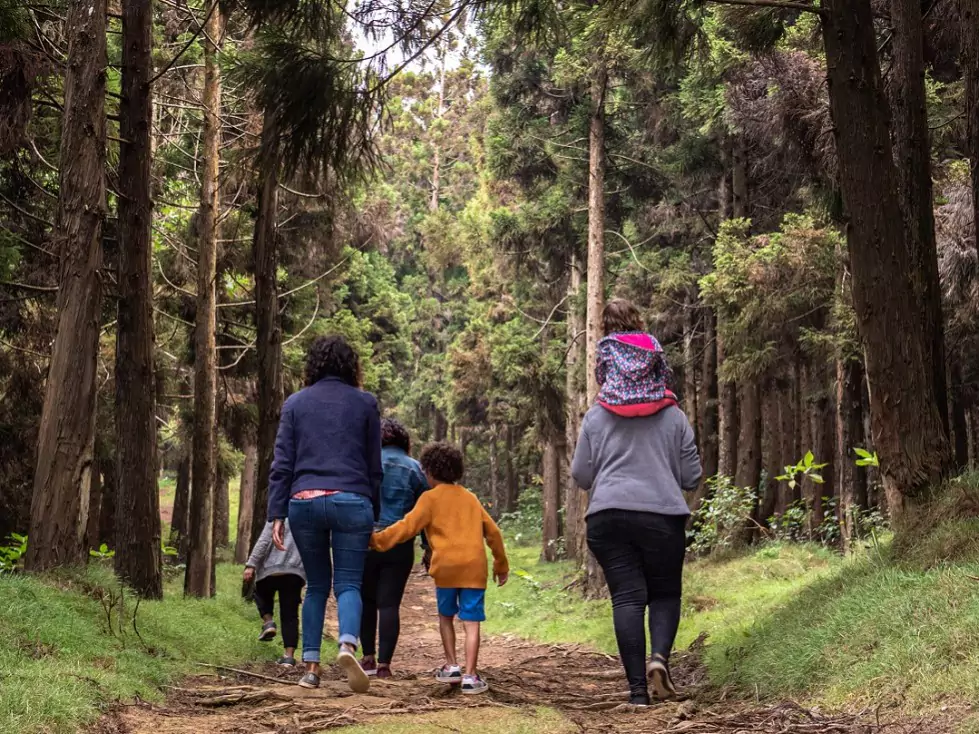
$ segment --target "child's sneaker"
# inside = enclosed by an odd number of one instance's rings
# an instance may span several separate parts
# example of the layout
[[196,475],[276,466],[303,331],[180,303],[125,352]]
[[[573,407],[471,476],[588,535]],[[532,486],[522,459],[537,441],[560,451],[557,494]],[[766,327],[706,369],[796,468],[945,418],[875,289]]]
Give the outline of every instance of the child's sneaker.
[[376,676],[378,668],[374,658],[365,656],[365,657],[361,659],[361,667],[365,674],[370,677]]
[[461,684],[463,681],[463,675],[460,666],[456,665],[445,665],[436,672],[436,680],[441,683],[453,685]]
[[489,684],[477,675],[467,675],[463,677],[461,692],[468,695],[476,695],[485,693],[489,688]]
[[390,679],[394,676],[389,665],[379,665],[376,672],[376,676],[379,680]]
[[282,667],[291,668],[296,668],[296,661],[294,657],[284,655],[277,660],[277,665]]
[[265,642],[273,640],[276,636],[277,632],[276,624],[273,620],[268,622],[264,623],[262,630],[258,638],[261,641]]

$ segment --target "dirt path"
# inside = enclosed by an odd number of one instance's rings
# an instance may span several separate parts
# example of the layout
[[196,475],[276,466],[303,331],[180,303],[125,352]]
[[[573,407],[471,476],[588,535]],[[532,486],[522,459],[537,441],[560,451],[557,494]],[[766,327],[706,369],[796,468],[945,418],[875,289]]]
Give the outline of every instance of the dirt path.
[[[171,689],[165,705],[139,703],[118,708],[105,717],[96,730],[100,734],[303,734],[356,725],[367,731],[536,732],[617,732],[689,734],[861,734],[943,731],[934,721],[881,725],[859,716],[824,717],[791,704],[763,707],[726,702],[718,692],[707,691],[696,651],[678,656],[674,664],[676,682],[691,694],[692,700],[637,710],[621,705],[626,696],[623,674],[616,659],[575,645],[543,646],[506,636],[485,639],[481,653],[481,672],[491,685],[489,694],[468,698],[433,681],[432,673],[442,660],[432,584],[422,573],[413,576],[403,607],[401,646],[395,659],[395,679],[374,683],[368,695],[352,695],[336,668],[325,668],[322,688],[309,692],[294,685],[300,674],[269,666],[251,671],[283,682],[279,683],[226,671],[187,679],[180,687]],[[556,710],[557,714],[542,713],[542,708]]]

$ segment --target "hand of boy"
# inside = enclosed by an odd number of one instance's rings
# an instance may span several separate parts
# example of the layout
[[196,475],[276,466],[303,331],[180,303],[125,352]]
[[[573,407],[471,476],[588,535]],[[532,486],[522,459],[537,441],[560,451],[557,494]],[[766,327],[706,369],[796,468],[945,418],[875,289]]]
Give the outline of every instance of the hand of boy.
[[499,574],[494,572],[494,580],[497,584],[499,588],[503,586],[507,583],[509,577],[509,573],[503,573]]
[[369,550],[379,550],[376,541],[378,534],[379,533],[373,532],[370,538],[369,545]]

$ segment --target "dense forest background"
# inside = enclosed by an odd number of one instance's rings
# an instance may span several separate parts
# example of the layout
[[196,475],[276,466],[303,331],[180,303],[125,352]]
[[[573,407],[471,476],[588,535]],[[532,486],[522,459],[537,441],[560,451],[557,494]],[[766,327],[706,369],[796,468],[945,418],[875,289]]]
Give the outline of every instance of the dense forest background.
[[[595,392],[592,364],[601,307],[608,296],[634,299],[669,354],[676,392],[695,427],[708,479],[690,503],[712,500],[697,522],[736,527],[739,542],[774,535],[847,545],[979,457],[979,265],[974,212],[979,195],[979,12],[970,0],[876,0],[677,2],[362,3],[352,9],[312,0],[88,2],[0,5],[0,535],[28,533],[27,569],[78,563],[103,544],[115,551],[116,570],[146,596],[161,594],[161,565],[173,552],[186,565],[188,594],[211,595],[216,551],[229,544],[229,483],[241,475],[236,556],[240,560],[263,522],[272,444],[282,397],[301,387],[304,348],[318,335],[342,333],[362,354],[365,388],[377,394],[384,413],[406,422],[416,443],[450,439],[465,447],[469,485],[496,515],[541,531],[544,558],[569,557],[588,567],[582,532],[584,501],[566,471],[581,416]],[[157,480],[166,473],[178,479],[172,525],[161,529]]]

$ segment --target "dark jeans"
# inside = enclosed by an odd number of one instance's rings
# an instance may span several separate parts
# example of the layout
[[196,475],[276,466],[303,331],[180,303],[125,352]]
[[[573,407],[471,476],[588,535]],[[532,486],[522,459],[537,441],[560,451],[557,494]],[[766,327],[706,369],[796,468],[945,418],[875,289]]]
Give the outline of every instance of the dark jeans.
[[255,583],[254,599],[260,615],[273,615],[275,598],[278,593],[279,607],[279,625],[284,648],[294,648],[298,646],[299,624],[299,608],[301,601],[301,593],[305,583],[302,577],[294,574],[268,576]]
[[373,508],[369,499],[359,494],[342,492],[309,500],[291,500],[289,504],[289,524],[306,571],[308,588],[302,614],[303,662],[319,662],[326,604],[332,585],[336,597],[339,626],[339,642],[357,647],[362,611],[361,587],[365,562],[374,520]]
[[[384,552],[370,551],[366,561],[362,591],[363,611],[360,636],[364,655],[377,655],[378,663],[389,664],[393,658],[400,632],[400,608],[405,589],[415,560],[414,539]],[[379,636],[379,651],[376,643]]]
[[645,659],[646,641],[644,618],[648,607],[651,652],[668,660],[674,644],[680,618],[682,587],[682,574],[685,552],[685,516],[671,516],[652,513],[614,510],[597,513],[587,518],[587,544],[604,572],[612,599],[614,627],[621,660],[633,695],[647,695]]

